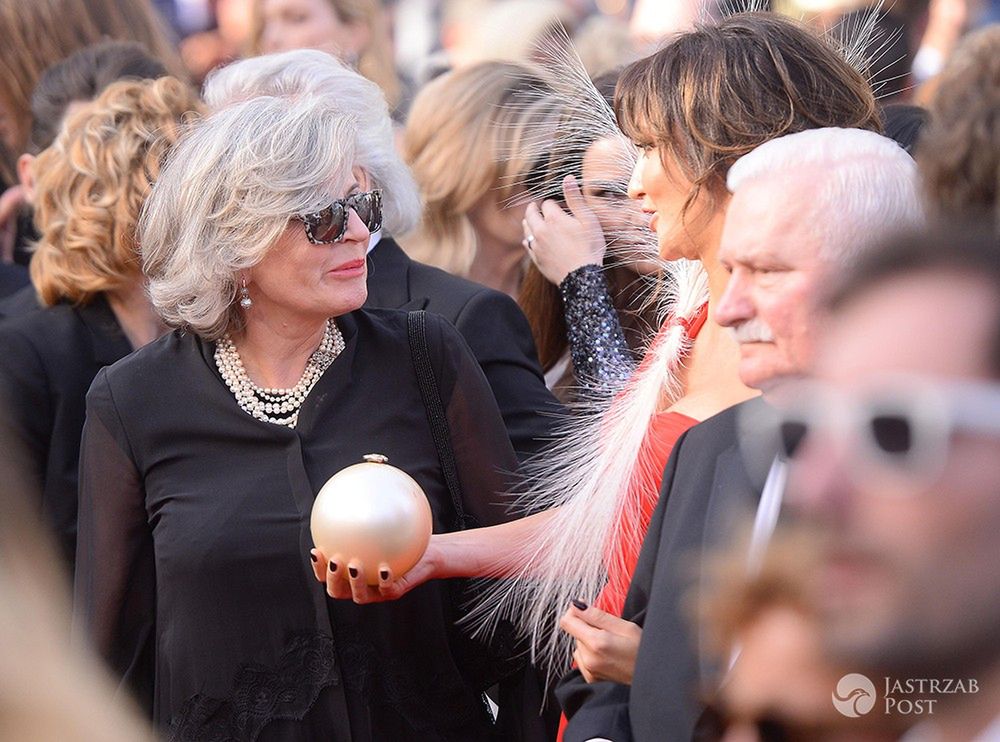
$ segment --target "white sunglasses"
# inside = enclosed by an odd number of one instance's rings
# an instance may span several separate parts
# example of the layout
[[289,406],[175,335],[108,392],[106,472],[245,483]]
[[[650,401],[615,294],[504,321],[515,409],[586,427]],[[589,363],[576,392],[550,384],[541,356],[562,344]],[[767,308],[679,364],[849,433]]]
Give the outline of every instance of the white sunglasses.
[[811,432],[820,431],[853,443],[855,450],[867,463],[896,476],[925,479],[939,473],[946,462],[955,433],[959,432],[1000,437],[1000,383],[971,380],[956,381],[907,376],[885,376],[862,392],[846,392],[818,382],[801,382],[790,389],[786,400],[778,406],[778,435],[781,455],[793,461]]

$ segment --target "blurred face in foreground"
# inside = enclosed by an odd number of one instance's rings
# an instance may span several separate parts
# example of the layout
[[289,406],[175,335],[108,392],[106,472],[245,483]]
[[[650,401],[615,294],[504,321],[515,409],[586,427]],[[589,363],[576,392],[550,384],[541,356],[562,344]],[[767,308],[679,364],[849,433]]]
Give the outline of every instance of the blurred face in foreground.
[[718,705],[723,713],[725,730],[722,742],[765,742],[776,739],[797,742],[886,742],[899,738],[885,727],[886,720],[873,715],[863,720],[847,718],[839,714],[831,703],[830,692],[844,672],[829,663],[824,655],[815,620],[795,606],[776,603],[762,609],[735,637],[741,653],[721,689]]
[[1000,621],[1000,452],[1000,385],[989,365],[1000,301],[989,285],[971,274],[922,271],[886,279],[848,302],[831,321],[818,349],[816,372],[823,385],[804,392],[785,414],[784,433],[794,431],[797,443],[787,502],[826,536],[824,557],[814,585],[825,639],[840,660],[899,673],[929,668],[957,673],[995,660]]

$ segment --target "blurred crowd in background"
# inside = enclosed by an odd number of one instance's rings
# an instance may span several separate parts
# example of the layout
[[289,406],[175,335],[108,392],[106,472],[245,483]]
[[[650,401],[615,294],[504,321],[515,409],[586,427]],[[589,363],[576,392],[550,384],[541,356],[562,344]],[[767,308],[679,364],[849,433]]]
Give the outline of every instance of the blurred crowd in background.
[[[299,48],[322,49],[349,63],[383,89],[397,122],[402,125],[418,91],[441,72],[489,60],[531,63],[550,47],[571,45],[591,78],[612,71],[653,51],[667,37],[701,20],[733,11],[737,4],[715,0],[438,0],[157,0],[151,3],[126,0],[68,0],[25,3],[12,0],[2,6],[4,48],[0,56],[0,174],[5,187],[15,186],[17,156],[39,151],[53,132],[31,132],[32,121],[46,118],[45,90],[35,91],[44,70],[83,47],[102,40],[137,41],[171,73],[198,86],[213,69],[240,58]],[[880,103],[928,105],[934,89],[933,81],[965,32],[1000,19],[997,0],[901,0],[889,4],[855,0],[755,0],[740,9],[769,10],[797,18],[846,42],[864,35],[867,47],[859,50]],[[0,203],[0,224],[4,262],[13,260],[14,225],[23,194],[8,191]],[[920,111],[905,115],[908,126],[920,119]],[[31,116],[33,94],[42,116]],[[25,255],[19,253],[14,262],[25,263]]]

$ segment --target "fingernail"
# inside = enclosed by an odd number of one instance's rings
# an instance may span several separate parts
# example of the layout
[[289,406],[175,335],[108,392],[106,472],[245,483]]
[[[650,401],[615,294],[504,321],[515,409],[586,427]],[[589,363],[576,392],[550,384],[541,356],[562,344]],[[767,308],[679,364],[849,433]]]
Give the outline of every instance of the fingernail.
[[358,574],[358,570],[357,569],[353,567],[349,567],[349,573],[351,578],[357,578]]
[[587,603],[577,599],[573,599],[571,602],[578,610],[583,611],[587,611],[588,607]]
[[310,556],[313,563],[318,563],[318,558],[315,553],[310,553]]
[[329,570],[332,574],[332,572],[336,572],[337,568],[337,565],[332,560],[329,564]]
[[389,577],[389,571],[384,569],[380,571],[380,576],[383,581],[388,581]]

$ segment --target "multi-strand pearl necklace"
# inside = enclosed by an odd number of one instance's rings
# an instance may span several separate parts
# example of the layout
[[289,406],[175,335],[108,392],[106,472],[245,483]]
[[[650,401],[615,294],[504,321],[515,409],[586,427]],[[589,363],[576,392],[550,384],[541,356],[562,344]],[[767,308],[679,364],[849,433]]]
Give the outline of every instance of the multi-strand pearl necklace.
[[312,388],[345,347],[343,338],[333,319],[329,319],[320,344],[307,361],[305,369],[298,383],[289,389],[260,388],[249,378],[239,354],[228,333],[218,341],[214,355],[216,364],[228,388],[234,395],[239,406],[256,419],[295,428],[300,408]]

